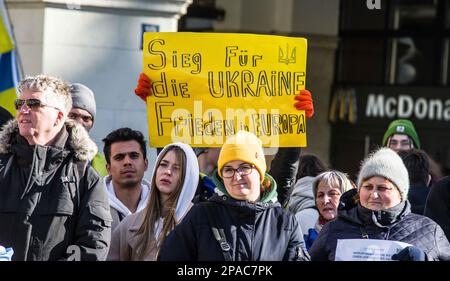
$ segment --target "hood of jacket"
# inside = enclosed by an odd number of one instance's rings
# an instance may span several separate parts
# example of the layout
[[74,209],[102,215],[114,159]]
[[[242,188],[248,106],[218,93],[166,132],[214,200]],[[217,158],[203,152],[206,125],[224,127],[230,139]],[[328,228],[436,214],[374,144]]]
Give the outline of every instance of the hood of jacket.
[[296,213],[302,210],[309,208],[316,208],[315,201],[313,191],[313,187],[312,187],[315,177],[306,176],[299,179],[294,186],[293,191],[289,200],[288,207],[291,212]]
[[[176,208],[175,215],[177,221],[184,217],[184,216],[191,207],[191,202],[193,199],[198,185],[199,179],[199,167],[197,159],[195,154],[192,148],[188,145],[178,142],[177,143],[173,143],[166,146],[163,149],[158,155],[155,163],[159,163],[162,157],[168,149],[169,150],[172,146],[176,146],[183,150],[186,156],[186,170],[185,177],[181,192],[177,202]],[[152,181],[156,179],[156,172],[158,167],[155,165],[153,169],[151,177]],[[149,186],[153,186],[152,182]]]
[[[112,181],[111,174],[103,178],[104,185],[108,191],[108,195],[110,206],[125,216],[132,214],[132,213],[117,197],[115,193]],[[142,189],[138,205],[136,211],[137,213],[145,208],[150,191],[150,182],[145,179],[142,179],[141,184]]]
[[[277,196],[277,185],[274,179],[270,175],[266,173],[265,176],[264,182],[268,180],[270,181],[270,186],[268,187],[266,191],[261,193],[259,202],[266,203],[274,203],[278,201]],[[222,196],[226,196],[231,198],[230,194],[227,191],[224,185],[223,181],[218,174],[217,170],[212,174],[212,179],[216,186],[215,190],[214,190],[217,195]]]
[[[65,148],[74,152],[74,155],[77,160],[84,161],[91,161],[97,153],[97,146],[93,140],[89,136],[86,130],[79,124],[72,120],[69,119],[65,121],[65,127],[69,135],[67,143]],[[13,146],[16,144],[19,133],[18,123],[15,118],[4,125],[3,129],[0,133],[0,154],[13,153]]]

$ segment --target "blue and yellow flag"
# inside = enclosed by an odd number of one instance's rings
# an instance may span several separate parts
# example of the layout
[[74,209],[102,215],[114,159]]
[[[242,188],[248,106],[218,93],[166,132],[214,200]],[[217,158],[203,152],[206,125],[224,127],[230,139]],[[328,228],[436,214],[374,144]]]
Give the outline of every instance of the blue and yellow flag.
[[4,0],[0,0],[0,74],[0,106],[6,109],[14,116],[16,112],[13,105],[17,95],[16,92],[16,88],[18,77],[16,55],[12,38],[10,32],[10,28],[6,11],[6,8],[4,4]]

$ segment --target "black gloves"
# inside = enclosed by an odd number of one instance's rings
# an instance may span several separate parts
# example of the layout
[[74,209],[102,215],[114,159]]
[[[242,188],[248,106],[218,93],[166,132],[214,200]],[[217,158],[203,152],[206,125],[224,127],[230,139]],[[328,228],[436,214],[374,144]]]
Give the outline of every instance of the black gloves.
[[419,248],[414,246],[408,246],[396,254],[392,255],[392,260],[405,261],[427,261],[426,253]]

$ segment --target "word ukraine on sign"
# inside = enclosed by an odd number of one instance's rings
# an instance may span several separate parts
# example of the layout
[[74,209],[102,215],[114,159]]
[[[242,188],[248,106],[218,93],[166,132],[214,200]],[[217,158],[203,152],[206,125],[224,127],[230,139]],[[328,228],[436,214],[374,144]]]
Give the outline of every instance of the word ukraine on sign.
[[161,147],[173,142],[182,142],[197,147],[220,147],[229,135],[233,135],[240,130],[246,130],[254,133],[261,139],[265,147],[283,147],[306,146],[306,125],[304,111],[298,111],[293,107],[294,98],[305,85],[307,40],[303,38],[246,34],[195,33],[144,33],[143,59],[144,72],[152,81],[152,95],[147,98],[148,119],[150,146]]

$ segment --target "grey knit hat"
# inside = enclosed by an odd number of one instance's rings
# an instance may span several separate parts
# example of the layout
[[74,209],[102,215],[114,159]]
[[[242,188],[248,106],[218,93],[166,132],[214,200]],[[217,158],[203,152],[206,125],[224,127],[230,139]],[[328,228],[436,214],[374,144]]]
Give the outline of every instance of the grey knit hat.
[[388,148],[382,148],[369,155],[363,162],[358,177],[357,186],[359,191],[363,181],[374,176],[380,176],[385,178],[392,182],[397,187],[400,192],[402,200],[404,202],[407,198],[409,187],[409,179],[408,172],[401,158],[397,154],[396,152]]
[[96,111],[96,104],[93,91],[91,89],[84,85],[79,83],[74,83],[70,85],[70,90],[72,98],[72,103],[73,103],[72,107],[79,108],[85,110],[91,114],[93,120],[95,119]]

